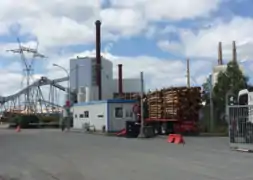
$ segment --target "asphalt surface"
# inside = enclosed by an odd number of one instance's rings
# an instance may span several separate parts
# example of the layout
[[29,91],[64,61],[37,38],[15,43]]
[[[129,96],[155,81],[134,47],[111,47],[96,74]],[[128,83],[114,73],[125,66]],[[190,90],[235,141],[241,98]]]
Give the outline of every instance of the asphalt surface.
[[228,147],[228,142],[227,138],[212,138],[208,137],[186,138],[186,145],[178,145],[166,143],[166,140],[161,138],[140,140],[142,139],[129,139],[69,132],[61,132],[57,130],[24,130],[20,133],[17,133],[13,130],[0,129],[0,180],[4,179],[21,180],[121,180],[253,180],[253,154],[231,151]]

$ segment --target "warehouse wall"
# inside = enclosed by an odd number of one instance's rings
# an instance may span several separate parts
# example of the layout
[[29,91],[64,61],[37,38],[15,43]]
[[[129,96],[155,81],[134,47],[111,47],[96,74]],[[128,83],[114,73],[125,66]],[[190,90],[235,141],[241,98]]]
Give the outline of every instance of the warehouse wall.
[[[82,103],[79,105],[74,106],[73,110],[74,122],[73,128],[78,129],[82,129],[83,124],[86,123],[90,124],[90,125],[95,127],[96,130],[102,130],[102,127],[107,125],[107,103],[105,102],[98,102],[96,103],[91,103],[93,104],[87,103]],[[87,116],[86,110],[88,112],[88,116],[89,117],[85,116],[85,113]]]

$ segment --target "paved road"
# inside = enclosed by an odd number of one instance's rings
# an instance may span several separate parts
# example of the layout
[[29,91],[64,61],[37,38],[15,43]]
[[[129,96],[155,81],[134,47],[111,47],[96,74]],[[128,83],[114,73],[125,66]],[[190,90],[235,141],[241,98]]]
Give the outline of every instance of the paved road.
[[0,175],[21,180],[126,180],[163,180],[167,179],[176,180],[253,180],[253,154],[234,152],[230,151],[227,147],[227,142],[226,138],[186,138],[186,145],[176,145],[166,143],[164,139],[152,139],[148,140],[128,139],[112,137],[106,137],[98,135],[90,135],[78,133],[64,133],[54,130],[24,130],[20,133],[16,133],[12,130],[8,130],[0,129],[0,141],[1,145],[0,152]]

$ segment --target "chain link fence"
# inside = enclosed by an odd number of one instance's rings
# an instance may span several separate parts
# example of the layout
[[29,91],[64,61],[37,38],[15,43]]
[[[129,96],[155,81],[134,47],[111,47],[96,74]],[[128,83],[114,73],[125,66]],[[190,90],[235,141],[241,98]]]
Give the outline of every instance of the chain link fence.
[[253,105],[235,105],[231,106],[228,106],[228,121],[229,129],[228,127],[229,133],[229,139],[230,147],[234,149],[239,149],[243,150],[252,151],[253,149]]

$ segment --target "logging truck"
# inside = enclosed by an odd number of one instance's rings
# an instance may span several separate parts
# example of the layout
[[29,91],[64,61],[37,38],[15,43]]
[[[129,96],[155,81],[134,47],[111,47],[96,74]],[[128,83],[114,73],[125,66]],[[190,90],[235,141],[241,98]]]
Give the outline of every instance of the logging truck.
[[[158,90],[160,91],[150,92],[144,97],[143,102],[143,114],[144,118],[145,126],[149,126],[153,127],[155,134],[168,134],[173,133],[194,134],[198,134],[199,130],[198,126],[200,105],[201,99],[201,88],[197,87],[188,88],[186,87],[181,87],[179,88],[173,88]],[[137,121],[141,122],[140,109],[140,97],[138,103],[132,108],[137,117]]]

